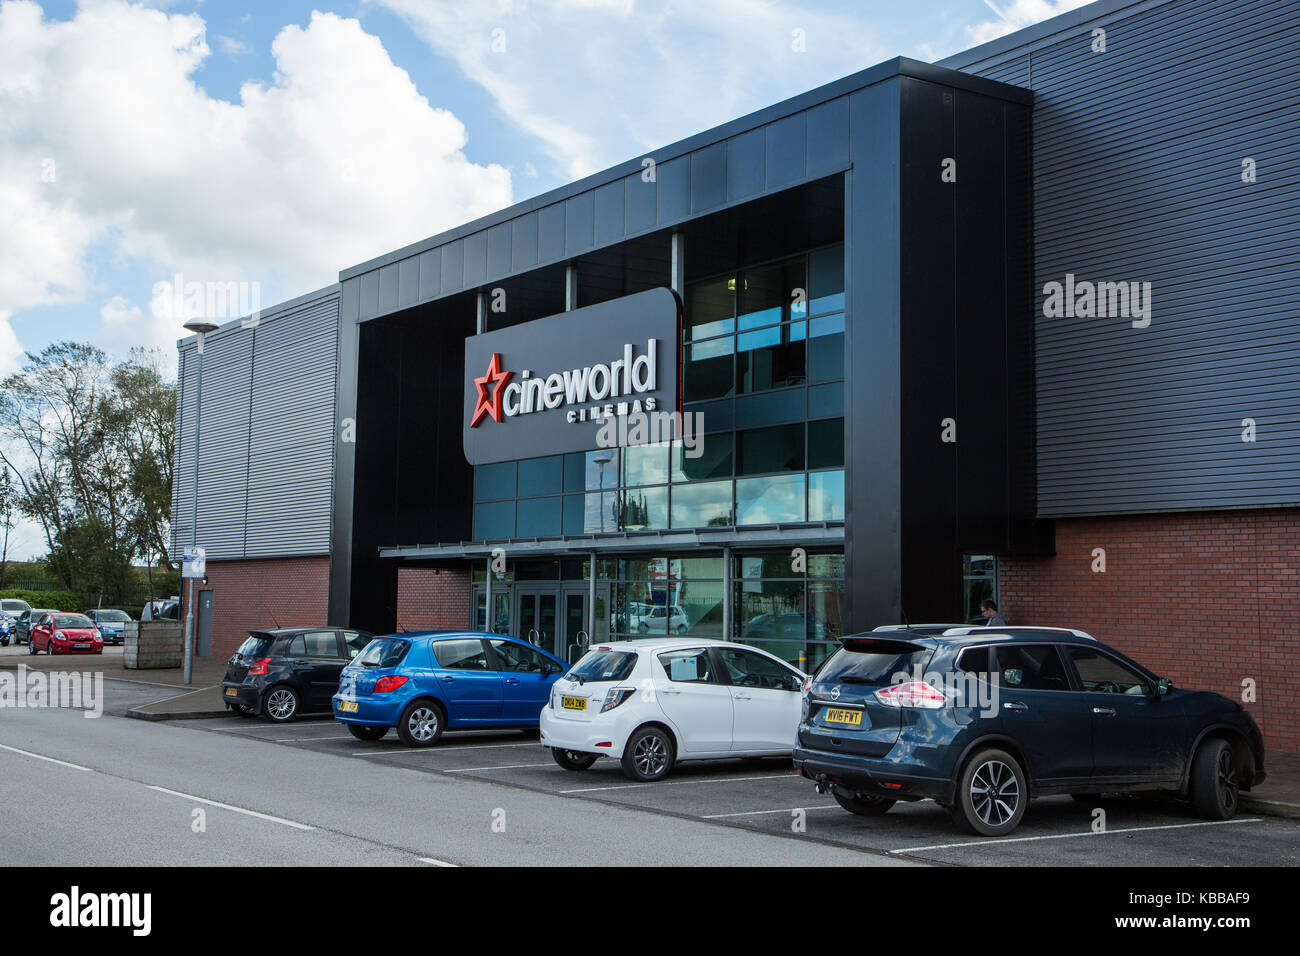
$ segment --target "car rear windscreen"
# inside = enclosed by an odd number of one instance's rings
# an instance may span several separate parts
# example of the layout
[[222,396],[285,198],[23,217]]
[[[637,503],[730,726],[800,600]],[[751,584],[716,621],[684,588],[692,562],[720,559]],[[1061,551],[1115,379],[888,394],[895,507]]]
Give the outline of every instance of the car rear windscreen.
[[410,642],[406,640],[386,639],[381,638],[372,640],[356,658],[354,662],[369,667],[379,667],[384,668],[396,666],[403,660],[410,646]]
[[829,658],[817,674],[818,682],[856,683],[879,685],[890,684],[897,675],[906,674],[911,675],[928,660],[931,651],[920,646],[901,641],[844,639],[842,648]]
[[123,623],[131,620],[128,615],[121,611],[117,610],[100,610],[97,615],[100,622]]
[[618,681],[625,680],[631,673],[637,660],[637,653],[625,651],[598,651],[590,653],[568,672],[568,677],[586,682]]
[[266,635],[250,635],[241,645],[236,653],[245,658],[255,658],[267,656],[273,643],[273,638]]

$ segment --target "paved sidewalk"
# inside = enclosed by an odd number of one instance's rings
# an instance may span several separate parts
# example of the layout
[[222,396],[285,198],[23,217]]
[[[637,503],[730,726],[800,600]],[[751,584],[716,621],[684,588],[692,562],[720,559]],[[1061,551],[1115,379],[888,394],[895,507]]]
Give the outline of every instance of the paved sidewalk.
[[1242,793],[1242,810],[1253,813],[1300,819],[1300,753],[1267,750],[1265,756],[1266,781],[1250,793]]
[[123,680],[175,686],[183,690],[190,690],[218,684],[225,673],[228,660],[223,657],[194,658],[192,662],[192,683],[187,686],[184,682],[183,668],[147,669],[125,669],[122,646],[109,646],[99,655],[84,654],[30,655],[26,645],[17,647],[0,647],[0,669],[17,669],[21,664],[31,669],[67,671],[71,670],[102,672],[105,679]]

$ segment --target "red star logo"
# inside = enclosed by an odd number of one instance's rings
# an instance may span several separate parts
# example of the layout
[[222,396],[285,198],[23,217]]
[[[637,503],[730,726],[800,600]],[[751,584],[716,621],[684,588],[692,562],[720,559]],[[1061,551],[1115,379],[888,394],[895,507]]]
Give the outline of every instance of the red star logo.
[[[505,385],[514,372],[500,370],[500,353],[493,353],[485,375],[474,380],[478,395],[470,427],[477,426],[485,414],[490,414],[495,421],[501,423],[503,418],[502,401]],[[490,399],[488,392],[489,382],[493,387]]]

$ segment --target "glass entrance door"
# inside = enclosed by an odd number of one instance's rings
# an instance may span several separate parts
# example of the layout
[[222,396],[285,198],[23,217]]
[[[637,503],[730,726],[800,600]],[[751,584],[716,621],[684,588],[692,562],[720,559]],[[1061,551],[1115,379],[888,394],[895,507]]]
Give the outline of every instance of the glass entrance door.
[[564,652],[561,656],[570,664],[576,663],[586,650],[578,644],[580,632],[585,635],[588,629],[587,606],[587,594],[583,592],[568,591],[564,595],[563,644]]
[[486,594],[484,586],[475,584],[473,588],[474,608],[475,618],[473,626],[476,630],[507,634],[511,633],[511,585],[494,584],[492,591],[492,602],[494,606],[492,620],[489,624],[486,606]]
[[557,609],[559,596],[554,589],[544,590],[525,589],[517,586],[517,607],[516,616],[517,626],[510,632],[517,638],[531,642],[542,649],[564,659],[564,653],[561,643],[561,636],[557,630]]

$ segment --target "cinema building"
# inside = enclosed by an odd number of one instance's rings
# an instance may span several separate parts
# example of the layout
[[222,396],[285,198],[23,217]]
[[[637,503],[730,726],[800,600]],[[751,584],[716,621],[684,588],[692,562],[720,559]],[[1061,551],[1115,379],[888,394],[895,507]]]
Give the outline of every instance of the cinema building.
[[[226,655],[250,626],[327,622],[380,632],[430,627],[498,629],[571,657],[583,641],[675,633],[753,642],[811,670],[834,648],[837,636],[885,623],[971,620],[984,596],[997,597],[1011,622],[1084,627],[1178,682],[1248,699],[1272,747],[1300,748],[1300,700],[1288,686],[1300,644],[1300,260],[1296,257],[1300,156],[1300,11],[1283,0],[1104,0],[934,64],[895,59],[342,272],[338,283],[209,334],[204,355],[198,537],[209,558],[200,610],[200,652]],[[196,358],[193,339],[182,341],[174,540],[190,541]]]

